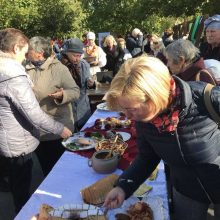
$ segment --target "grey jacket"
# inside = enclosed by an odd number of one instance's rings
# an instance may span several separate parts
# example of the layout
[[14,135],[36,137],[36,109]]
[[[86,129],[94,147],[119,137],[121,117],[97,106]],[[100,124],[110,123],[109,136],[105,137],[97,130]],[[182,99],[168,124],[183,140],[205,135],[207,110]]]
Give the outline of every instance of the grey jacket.
[[57,134],[61,134],[63,130],[64,126],[60,123],[55,121],[42,111],[38,103],[32,90],[31,83],[25,71],[24,67],[15,60],[9,57],[4,53],[0,51],[0,155],[7,157],[15,157],[27,154],[35,150],[39,143],[39,133],[38,129],[42,129],[46,132]]

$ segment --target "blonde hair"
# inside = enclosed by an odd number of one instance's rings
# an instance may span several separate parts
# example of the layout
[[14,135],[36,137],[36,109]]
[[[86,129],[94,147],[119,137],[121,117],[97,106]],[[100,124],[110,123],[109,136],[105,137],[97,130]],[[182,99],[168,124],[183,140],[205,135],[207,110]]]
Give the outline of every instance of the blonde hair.
[[123,96],[131,100],[136,100],[142,103],[146,102],[149,100],[151,100],[155,107],[155,112],[159,112],[164,110],[167,108],[170,92],[170,84],[171,76],[167,67],[158,59],[154,57],[142,56],[136,58],[130,59],[125,62],[119,71],[115,76],[111,84],[110,90],[108,91],[106,100],[108,105],[109,109],[116,111],[121,111],[120,107],[117,101],[119,97]]
[[110,41],[113,41],[113,45],[117,45],[117,43],[115,39],[112,35],[108,35],[108,37],[107,35],[104,41],[103,46],[105,47],[109,46],[106,44]]

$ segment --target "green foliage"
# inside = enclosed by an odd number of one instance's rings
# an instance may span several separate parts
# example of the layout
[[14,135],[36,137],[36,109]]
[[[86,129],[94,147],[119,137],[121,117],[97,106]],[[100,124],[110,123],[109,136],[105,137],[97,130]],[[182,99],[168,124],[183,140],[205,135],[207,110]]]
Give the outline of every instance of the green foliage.
[[81,34],[89,30],[96,32],[102,32],[109,31],[113,34],[120,34],[124,35],[126,32],[131,30],[135,27],[139,28],[150,33],[156,33],[160,34],[165,29],[172,26],[180,19],[201,14],[208,14],[212,15],[220,12],[220,7],[219,0],[0,0],[0,29],[8,27],[12,27],[20,29],[26,33],[30,37],[35,35],[65,37],[81,37]]
[[83,12],[80,0],[41,0],[0,0],[0,28],[12,27],[17,28],[25,32],[29,36],[39,35],[47,37],[57,36],[60,37],[70,37],[76,36],[80,37],[83,29],[83,23],[85,18],[85,14]]

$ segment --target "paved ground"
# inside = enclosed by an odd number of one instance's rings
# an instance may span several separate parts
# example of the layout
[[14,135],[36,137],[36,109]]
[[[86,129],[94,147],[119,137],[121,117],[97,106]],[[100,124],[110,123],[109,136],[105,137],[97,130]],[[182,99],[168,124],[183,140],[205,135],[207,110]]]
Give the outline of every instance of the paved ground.
[[[12,202],[12,198],[10,193],[4,193],[0,192],[0,220],[13,220],[15,216],[13,203]],[[34,163],[33,174],[32,189],[33,193],[37,187],[41,182],[43,178],[42,172],[39,165],[38,161],[35,155],[34,156]],[[214,220],[213,214],[213,210],[209,208],[209,212],[207,220]],[[171,218],[171,220],[175,220],[172,218]],[[23,219],[26,220],[30,220],[28,219]],[[172,215],[170,216],[172,217]]]

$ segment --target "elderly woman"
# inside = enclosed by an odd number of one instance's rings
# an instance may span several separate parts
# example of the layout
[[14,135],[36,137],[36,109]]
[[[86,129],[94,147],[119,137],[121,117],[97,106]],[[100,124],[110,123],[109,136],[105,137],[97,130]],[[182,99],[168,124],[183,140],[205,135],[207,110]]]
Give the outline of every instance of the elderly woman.
[[123,58],[125,54],[124,50],[120,47],[117,46],[117,43],[115,39],[112,35],[108,35],[105,39],[103,45],[103,49],[106,54],[107,62],[104,68],[108,70],[113,72],[113,75],[115,75],[118,71],[120,67],[120,65],[123,60]]
[[[203,102],[203,91],[206,84],[203,82],[192,82],[188,83],[175,76],[171,76],[167,67],[160,61],[153,57],[142,56],[135,59],[131,59],[125,62],[118,73],[113,80],[109,91],[107,94],[107,105],[112,110],[123,111],[127,117],[136,121],[137,137],[137,145],[139,149],[139,153],[128,169],[124,171],[117,181],[115,188],[110,191],[105,200],[104,206],[109,209],[115,208],[121,206],[124,200],[133,194],[138,187],[147,179],[157,166],[161,159],[169,165],[171,174],[171,180],[174,187],[174,201],[175,219],[182,220],[206,220],[207,212],[210,203],[214,204],[216,219],[220,219],[220,151],[219,147],[220,135],[220,131],[217,124],[211,119]],[[219,102],[220,90],[216,87],[214,87],[211,94],[211,98],[216,111],[220,114]]]
[[204,21],[204,24],[205,34],[207,42],[205,42],[200,45],[201,55],[204,59],[215,59],[220,61],[220,15],[218,14],[211,16]]
[[[39,36],[37,36],[30,39],[30,47],[28,51],[28,58],[30,62],[26,67],[26,70],[32,81],[34,85],[33,89],[36,97],[43,111],[50,115],[53,118],[64,124],[73,132],[74,130],[74,121],[72,109],[71,102],[79,98],[79,88],[74,80],[71,75],[67,67],[63,65],[60,61],[55,58],[51,48],[49,40]],[[65,150],[62,145],[62,140],[59,136],[42,132],[41,134],[40,143],[36,151],[37,156],[41,165],[44,176],[46,176],[60,157]]]
[[90,68],[89,64],[83,59],[82,58],[83,52],[84,54],[83,48],[84,46],[82,42],[77,38],[71,38],[66,41],[63,47],[61,62],[68,67],[69,70],[73,78],[78,86],[80,90],[80,95],[79,99],[75,100],[72,102],[73,112],[75,120],[75,131],[79,131],[89,118],[91,116],[91,112],[89,100],[88,96],[86,93],[87,89],[94,88],[95,88],[95,84],[94,80],[91,79]]
[[136,57],[142,55],[143,39],[143,34],[140,29],[136,28],[135,27],[132,31],[130,37],[129,35],[126,41],[126,46],[130,53],[131,53],[132,57]]
[[90,65],[90,72],[92,76],[92,77],[95,81],[97,79],[96,74],[96,73],[101,71],[101,67],[103,67],[105,66],[107,61],[106,59],[106,55],[102,48],[96,45],[95,40],[95,33],[91,32],[88,32],[87,35],[87,41],[88,41],[86,46],[84,49],[84,58]]
[[198,80],[210,83],[215,85],[217,83],[214,77],[211,73],[207,73],[207,71],[201,71],[205,69],[204,59],[199,56],[200,52],[198,48],[194,46],[192,42],[188,40],[180,39],[179,39],[170,44],[166,47],[166,52],[165,50],[167,60],[168,60],[167,66],[168,66],[172,74],[179,75],[177,76],[186,81],[193,81]]

